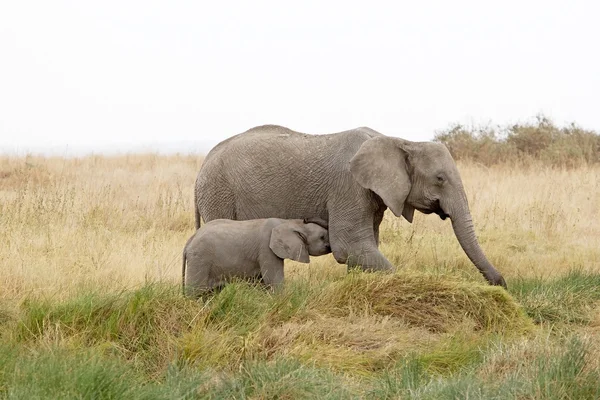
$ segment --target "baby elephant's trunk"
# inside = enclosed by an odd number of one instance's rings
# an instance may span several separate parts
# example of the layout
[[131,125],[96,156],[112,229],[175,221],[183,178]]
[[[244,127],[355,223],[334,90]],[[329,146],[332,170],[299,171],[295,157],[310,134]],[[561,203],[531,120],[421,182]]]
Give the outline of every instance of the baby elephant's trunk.
[[318,225],[325,229],[328,229],[328,221],[326,221],[320,218],[316,217],[313,217],[309,218],[304,218],[303,221],[304,224],[313,223]]

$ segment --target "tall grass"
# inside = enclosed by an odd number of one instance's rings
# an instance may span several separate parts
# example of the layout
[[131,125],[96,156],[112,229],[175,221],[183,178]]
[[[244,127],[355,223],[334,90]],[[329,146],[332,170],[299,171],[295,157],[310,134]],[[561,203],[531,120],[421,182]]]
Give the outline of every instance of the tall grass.
[[418,213],[412,225],[387,213],[381,227],[381,250],[400,269],[395,275],[350,273],[330,255],[312,258],[310,266],[286,261],[286,284],[283,292],[272,294],[242,281],[227,286],[219,293],[193,301],[180,296],[181,248],[193,230],[193,183],[202,158],[189,156],[160,156],[151,154],[113,157],[93,156],[75,159],[0,156],[0,398],[427,398],[595,398],[599,397],[600,321],[600,166],[593,163],[545,163],[541,155],[522,169],[514,165],[458,161],[482,249],[508,280],[509,292],[487,285],[459,247],[448,221]]

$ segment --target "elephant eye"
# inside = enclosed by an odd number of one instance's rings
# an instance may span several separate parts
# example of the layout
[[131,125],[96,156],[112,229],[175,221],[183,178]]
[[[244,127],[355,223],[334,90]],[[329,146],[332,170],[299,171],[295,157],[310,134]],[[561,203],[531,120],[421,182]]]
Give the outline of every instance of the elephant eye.
[[445,182],[445,176],[443,174],[439,174],[439,176],[438,174],[436,178],[438,183],[439,184],[443,184],[441,183]]

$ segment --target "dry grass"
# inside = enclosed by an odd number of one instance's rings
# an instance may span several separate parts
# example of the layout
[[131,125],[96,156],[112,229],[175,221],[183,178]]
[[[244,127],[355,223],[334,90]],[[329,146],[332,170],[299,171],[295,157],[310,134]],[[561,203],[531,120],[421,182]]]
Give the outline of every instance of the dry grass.
[[[140,284],[148,280],[179,280],[181,248],[193,230],[193,183],[202,159],[195,157],[137,155],[111,158],[96,156],[81,159],[39,158],[0,158],[0,239],[2,243],[0,257],[4,278],[0,284],[0,296],[5,299],[18,297],[26,293],[51,293],[60,297],[83,285],[100,286],[108,290]],[[488,257],[508,277],[551,277],[576,267],[598,272],[600,264],[600,167],[584,167],[573,170],[557,170],[542,166],[520,171],[507,166],[487,167],[461,163],[460,168],[466,188],[478,235]],[[382,226],[382,250],[391,261],[404,268],[479,278],[478,274],[458,245],[449,222],[430,215],[417,214],[412,225],[388,212]],[[329,255],[315,260],[309,269],[289,261],[288,276],[338,276],[346,272]]]
[[[180,281],[181,251],[193,228],[193,184],[202,158],[190,156],[159,156],[151,154],[114,157],[93,156],[77,159],[30,157],[0,157],[0,324],[5,322],[4,338],[29,349],[64,349],[93,348],[104,356],[115,355],[128,366],[113,365],[117,377],[131,366],[149,380],[164,380],[174,365],[191,365],[208,373],[192,380],[225,396],[238,396],[236,387],[254,388],[244,396],[268,398],[275,385],[259,389],[256,382],[274,382],[284,376],[295,376],[298,382],[285,393],[311,393],[311,386],[303,387],[301,376],[316,380],[326,393],[355,393],[385,397],[437,397],[442,389],[469,393],[471,386],[462,387],[464,378],[541,379],[559,366],[531,367],[543,354],[561,354],[564,335],[580,334],[589,339],[591,354],[598,354],[600,343],[597,339],[600,291],[600,209],[600,166],[585,166],[574,169],[554,169],[538,164],[522,170],[505,164],[492,167],[459,162],[479,239],[488,257],[506,277],[512,296],[497,288],[488,287],[459,247],[448,221],[416,213],[413,225],[388,213],[381,227],[381,250],[401,270],[395,275],[350,274],[329,255],[312,259],[309,266],[286,261],[286,292],[274,296],[237,283],[203,304],[182,299],[177,290]],[[599,366],[591,362],[577,370],[577,379],[590,379]],[[149,281],[168,285],[167,293],[147,291]],[[20,360],[31,365],[55,365],[44,357]],[[244,371],[250,362],[257,368],[233,379],[228,373]],[[412,357],[432,376],[413,371]],[[2,351],[0,347],[0,398],[3,394]],[[449,379],[443,388],[434,377],[437,373]],[[390,376],[405,382],[406,386],[392,386]],[[530,393],[541,393],[542,386],[527,387]],[[472,364],[482,367],[480,375],[470,371]],[[423,392],[410,390],[417,380]],[[582,351],[575,343],[572,354]]]
[[109,290],[140,284],[147,280],[178,279],[182,245],[193,230],[192,186],[201,161],[198,157],[161,157],[154,155],[111,157],[92,156],[82,159],[0,158],[0,238],[5,245],[0,249],[0,258],[5,275],[0,287],[0,298],[13,298],[28,293],[51,293],[59,297],[68,296],[72,291],[84,285],[104,287]]

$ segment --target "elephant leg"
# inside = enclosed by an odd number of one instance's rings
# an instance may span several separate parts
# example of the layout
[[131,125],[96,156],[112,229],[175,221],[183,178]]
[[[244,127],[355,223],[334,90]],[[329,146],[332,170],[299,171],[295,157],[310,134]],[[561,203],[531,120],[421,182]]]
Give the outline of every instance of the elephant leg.
[[259,261],[260,265],[260,270],[262,278],[262,282],[268,287],[278,290],[283,286],[284,276],[284,261],[278,257],[270,251],[268,252],[271,254],[262,254]]
[[209,281],[209,272],[210,268],[206,265],[201,265],[198,260],[191,260],[188,254],[188,265],[186,270],[185,283],[185,295],[192,297],[197,297],[205,291],[210,288]]
[[356,245],[350,248],[346,262],[349,270],[355,268],[360,268],[364,271],[391,271],[395,269],[393,265],[387,259],[376,247],[364,247]]
[[378,249],[374,226],[373,214],[345,213],[341,216],[334,211],[330,211],[329,224],[329,235],[330,243],[333,255],[337,262],[346,264],[349,269],[359,267],[363,270],[384,271],[393,270],[394,266],[387,259]]

